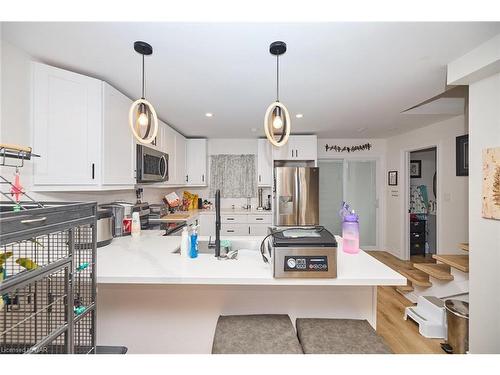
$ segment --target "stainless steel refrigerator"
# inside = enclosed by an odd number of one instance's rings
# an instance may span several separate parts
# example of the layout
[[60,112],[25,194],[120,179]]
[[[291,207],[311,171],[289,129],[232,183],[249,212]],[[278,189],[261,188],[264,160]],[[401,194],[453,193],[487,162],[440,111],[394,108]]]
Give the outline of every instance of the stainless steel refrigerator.
[[279,226],[306,226],[319,225],[319,168],[315,167],[275,167],[275,212],[274,225]]

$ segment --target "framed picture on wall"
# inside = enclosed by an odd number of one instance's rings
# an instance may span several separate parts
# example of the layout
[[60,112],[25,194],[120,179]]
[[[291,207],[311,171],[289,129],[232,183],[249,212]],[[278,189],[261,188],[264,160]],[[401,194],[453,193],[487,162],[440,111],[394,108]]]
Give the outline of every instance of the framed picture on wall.
[[398,182],[398,172],[396,171],[389,171],[388,174],[388,185],[391,186],[397,186]]
[[421,160],[411,160],[410,163],[410,178],[421,178]]
[[465,135],[456,137],[456,176],[467,176],[469,175],[468,171],[469,167],[468,150],[468,135]]

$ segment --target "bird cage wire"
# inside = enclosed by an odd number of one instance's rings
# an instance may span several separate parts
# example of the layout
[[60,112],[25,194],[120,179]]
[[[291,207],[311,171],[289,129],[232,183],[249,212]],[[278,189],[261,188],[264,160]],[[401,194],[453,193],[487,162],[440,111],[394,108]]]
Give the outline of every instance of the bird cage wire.
[[[66,205],[62,204],[56,208],[46,208],[0,214],[0,226],[17,218],[16,214],[22,214],[37,211],[37,215],[57,216],[61,223],[52,223],[49,228],[64,227],[64,230],[45,230],[43,225],[35,229],[30,225],[31,230],[37,231],[36,235],[26,238],[22,231],[8,233],[0,227],[0,353],[7,354],[31,353],[50,354],[77,353],[95,353],[96,321],[95,309],[96,297],[95,265],[96,259],[96,215],[96,203],[90,204],[76,204]],[[80,217],[73,227],[69,217]]]

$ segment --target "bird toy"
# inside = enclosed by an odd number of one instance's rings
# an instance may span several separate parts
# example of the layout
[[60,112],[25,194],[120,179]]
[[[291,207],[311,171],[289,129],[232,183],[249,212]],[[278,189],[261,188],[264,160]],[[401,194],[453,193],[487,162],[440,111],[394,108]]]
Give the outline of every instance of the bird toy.
[[20,196],[24,195],[23,187],[20,183],[20,174],[18,169],[16,169],[14,177],[14,182],[11,187],[10,192],[12,197],[15,197],[15,201],[18,202],[20,201]]

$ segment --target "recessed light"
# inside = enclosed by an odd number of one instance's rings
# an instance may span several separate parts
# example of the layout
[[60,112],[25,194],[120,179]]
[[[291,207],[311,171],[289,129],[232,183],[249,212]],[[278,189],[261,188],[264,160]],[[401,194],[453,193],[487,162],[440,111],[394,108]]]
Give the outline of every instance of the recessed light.
[[204,114],[206,115],[204,116],[209,117],[213,117],[213,113],[208,112]]
[[303,114],[299,113],[294,116],[297,118],[303,118]]

